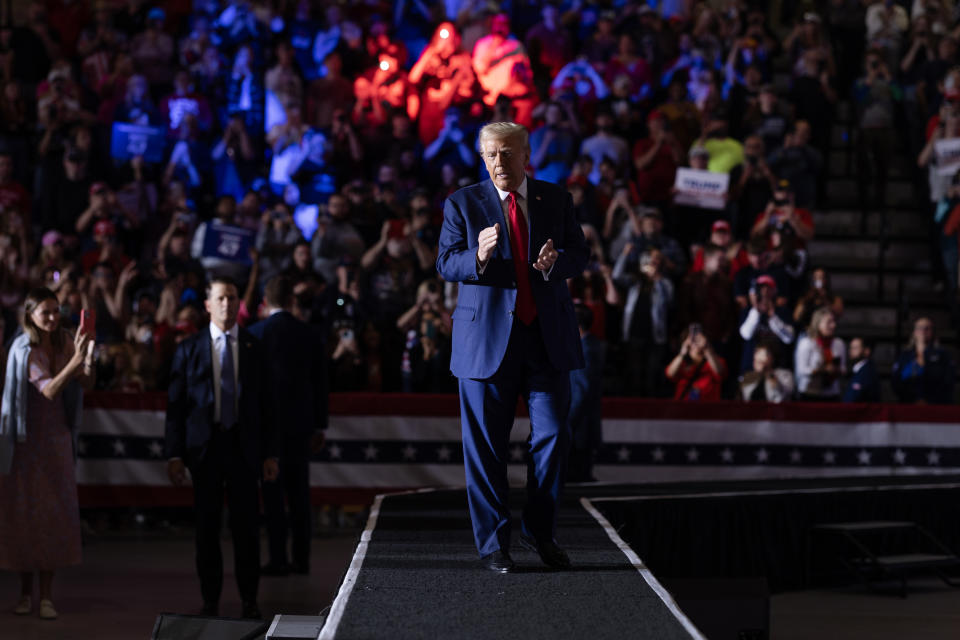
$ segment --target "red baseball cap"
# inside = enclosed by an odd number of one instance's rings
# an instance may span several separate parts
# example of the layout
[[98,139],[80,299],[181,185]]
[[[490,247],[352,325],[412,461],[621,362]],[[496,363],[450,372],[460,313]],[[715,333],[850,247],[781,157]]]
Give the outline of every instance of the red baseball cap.
[[721,231],[725,231],[730,232],[731,228],[729,223],[724,220],[716,220],[712,225],[711,230],[712,232]]
[[107,190],[109,188],[106,182],[100,181],[92,183],[89,189],[89,192],[91,195],[99,192]]
[[756,280],[756,286],[766,286],[770,287],[775,290],[777,289],[776,280],[775,282],[774,278],[768,275],[760,275]]
[[94,226],[93,232],[95,236],[98,235],[107,235],[111,236],[115,235],[116,231],[115,225],[109,220],[104,219],[97,222]]

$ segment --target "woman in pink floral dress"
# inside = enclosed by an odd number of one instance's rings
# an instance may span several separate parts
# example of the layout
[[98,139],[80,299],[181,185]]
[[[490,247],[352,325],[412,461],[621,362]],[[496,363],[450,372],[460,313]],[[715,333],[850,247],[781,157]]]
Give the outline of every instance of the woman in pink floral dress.
[[47,289],[37,289],[29,293],[24,306],[23,334],[13,341],[8,357],[0,422],[0,568],[19,572],[21,576],[21,598],[13,613],[24,615],[33,611],[33,573],[39,572],[39,616],[45,619],[56,618],[51,589],[54,569],[79,564],[81,557],[81,538],[74,461],[74,439],[80,419],[83,388],[91,386],[93,374],[93,339],[79,332],[73,338],[60,327],[60,308],[55,294]]

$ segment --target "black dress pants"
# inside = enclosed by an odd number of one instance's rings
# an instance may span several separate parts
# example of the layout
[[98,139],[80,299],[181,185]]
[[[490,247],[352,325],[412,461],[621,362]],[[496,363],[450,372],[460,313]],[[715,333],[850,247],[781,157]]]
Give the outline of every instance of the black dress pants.
[[292,543],[291,552],[293,565],[309,568],[311,529],[311,510],[309,480],[310,445],[308,436],[285,436],[279,462],[280,471],[277,481],[263,484],[263,498],[269,544],[269,562],[278,565],[287,563],[287,546],[288,534]]
[[203,460],[190,469],[194,487],[196,522],[196,563],[204,604],[217,605],[221,596],[223,580],[223,562],[220,544],[220,532],[225,494],[234,549],[234,567],[240,597],[243,602],[256,602],[260,565],[258,480],[260,469],[251,469],[245,458],[239,437],[239,427],[226,431],[214,431]]

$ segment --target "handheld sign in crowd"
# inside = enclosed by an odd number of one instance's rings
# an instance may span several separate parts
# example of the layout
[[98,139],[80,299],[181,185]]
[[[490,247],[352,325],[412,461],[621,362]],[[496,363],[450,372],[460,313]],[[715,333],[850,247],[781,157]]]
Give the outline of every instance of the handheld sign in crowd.
[[725,199],[729,186],[729,174],[686,168],[679,168],[676,173],[674,202],[677,204],[709,209],[723,209],[727,203]]
[[111,143],[111,156],[116,160],[127,160],[136,156],[142,156],[146,162],[159,163],[163,161],[166,132],[164,128],[122,123],[114,123],[112,128]]
[[960,138],[951,138],[937,141],[934,146],[938,174],[942,175],[953,176],[960,167]]
[[252,263],[248,250],[254,245],[254,232],[243,228],[224,224],[216,220],[211,220],[206,226],[203,243],[202,258],[215,258],[232,262],[248,264]]

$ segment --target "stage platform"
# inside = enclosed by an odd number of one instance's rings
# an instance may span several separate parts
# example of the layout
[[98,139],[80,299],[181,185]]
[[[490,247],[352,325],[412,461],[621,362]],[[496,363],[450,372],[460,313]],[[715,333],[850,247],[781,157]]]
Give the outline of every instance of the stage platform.
[[[684,611],[684,588],[712,583],[718,592],[705,598],[719,600],[730,596],[719,591],[752,580],[764,586],[758,598],[768,607],[767,584],[775,589],[811,587],[810,568],[816,552],[810,545],[811,525],[854,519],[907,518],[923,523],[955,550],[960,542],[959,517],[960,478],[953,476],[883,478],[843,478],[631,485],[583,485],[567,487],[557,538],[568,551],[575,568],[567,572],[547,571],[537,556],[514,544],[511,553],[521,569],[515,574],[495,575],[481,568],[471,537],[465,491],[450,489],[378,496],[320,638],[351,639],[384,637],[385,629],[395,638],[632,638],[641,639],[704,638],[704,625]],[[523,501],[522,491],[514,491],[510,503],[519,509]],[[520,513],[515,512],[515,537]],[[677,588],[677,599],[667,590]]]
[[[561,541],[575,565],[571,571],[555,572],[544,567],[537,556],[514,544],[511,552],[519,571],[501,576],[481,568],[472,538],[464,490],[443,490],[377,497],[351,564],[319,638],[326,639],[397,638],[514,639],[559,638],[687,640],[704,638],[664,589],[594,507],[582,504],[571,490],[560,517]],[[510,501],[519,507],[523,498],[517,491]]]

